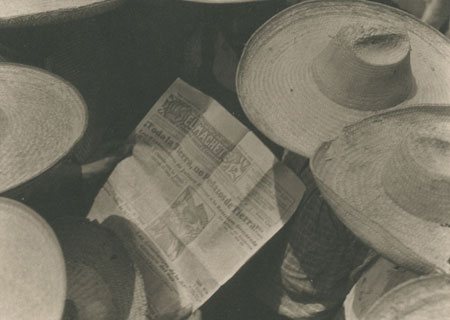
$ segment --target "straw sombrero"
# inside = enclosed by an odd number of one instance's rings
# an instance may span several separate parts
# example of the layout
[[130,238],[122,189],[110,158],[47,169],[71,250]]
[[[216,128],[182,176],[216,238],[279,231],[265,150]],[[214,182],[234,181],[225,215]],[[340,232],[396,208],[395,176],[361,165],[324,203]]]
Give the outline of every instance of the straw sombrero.
[[347,296],[344,303],[345,315],[345,320],[361,320],[370,308],[372,306],[379,300],[381,296],[395,287],[411,279],[419,277],[419,275],[415,273],[398,266],[383,258],[379,258],[359,279],[353,287]]
[[367,313],[361,320],[395,320],[399,319],[406,320],[435,320],[448,319],[450,312],[450,277],[447,275],[439,275],[435,274],[421,277],[410,280],[396,287],[385,294],[369,309]]
[[70,85],[60,78],[39,69],[16,64],[0,63],[0,195],[40,175],[55,165],[67,154],[83,135],[87,122],[87,116],[85,104],[78,92]]
[[106,11],[114,8],[126,0],[12,0],[0,0],[0,27],[8,27],[31,26],[38,25],[44,23],[65,21],[80,18],[85,18],[93,15],[102,13]]
[[93,320],[112,319],[120,320],[133,319],[146,319],[147,306],[142,275],[134,266],[121,242],[112,232],[102,227],[96,222],[91,222],[86,219],[71,217],[66,217],[54,221],[52,225],[61,244],[66,262],[67,270],[67,298],[74,306],[74,319]]
[[0,299],[0,319],[60,320],[63,313],[66,289],[66,275],[62,251],[52,230],[44,220],[31,209],[15,201],[0,197],[0,286],[1,290]]
[[450,108],[442,106],[416,106],[370,117],[345,128],[342,133],[336,140],[325,143],[318,149],[311,162],[311,167],[316,181],[324,196],[340,219],[361,239],[381,254],[401,266],[420,272],[429,272],[436,271],[450,273]]
[[320,143],[336,137],[344,126],[383,110],[413,104],[450,102],[450,42],[442,34],[406,13],[391,7],[371,2],[357,1],[308,1],[289,7],[272,18],[256,31],[247,44],[240,61],[236,81],[237,92],[243,108],[252,123],[268,137],[285,148],[310,158]]

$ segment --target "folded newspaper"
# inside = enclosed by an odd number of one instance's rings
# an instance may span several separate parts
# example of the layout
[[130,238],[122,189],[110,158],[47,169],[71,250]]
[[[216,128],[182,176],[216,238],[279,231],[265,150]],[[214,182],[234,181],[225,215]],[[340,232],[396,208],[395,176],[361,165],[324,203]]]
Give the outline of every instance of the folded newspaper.
[[303,184],[293,172],[277,160],[258,138],[214,100],[179,79],[172,84],[132,133],[134,144],[132,155],[119,163],[96,198],[88,218],[101,222],[119,235],[144,275],[150,319],[175,319],[178,311],[188,307],[197,309],[243,266],[245,262],[285,224],[299,204],[305,188]]

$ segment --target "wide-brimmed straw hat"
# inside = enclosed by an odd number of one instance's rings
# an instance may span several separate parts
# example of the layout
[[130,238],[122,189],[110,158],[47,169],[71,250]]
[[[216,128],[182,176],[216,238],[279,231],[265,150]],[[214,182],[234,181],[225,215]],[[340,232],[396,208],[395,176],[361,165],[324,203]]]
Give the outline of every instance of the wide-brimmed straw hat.
[[399,319],[406,320],[435,320],[448,319],[450,311],[450,276],[434,274],[410,280],[396,287],[385,294],[369,309],[367,313],[361,320],[395,320]]
[[63,314],[66,289],[66,275],[62,251],[54,233],[48,224],[37,214],[32,210],[24,205],[10,199],[0,198],[0,319],[60,320]]
[[380,257],[359,279],[355,284],[346,298],[344,303],[345,315],[345,320],[361,320],[372,306],[387,292],[399,285],[411,279],[419,277],[419,274],[414,273],[396,265],[389,261]]
[[40,175],[58,163],[63,157],[67,155],[83,135],[87,124],[87,115],[85,103],[77,90],[64,80],[40,69],[14,64],[0,63],[0,194],[12,189]]
[[146,319],[147,306],[142,275],[134,266],[121,242],[113,233],[96,222],[92,222],[82,218],[66,217],[53,221],[52,225],[61,244],[67,268],[67,298],[74,307],[72,311],[75,315],[70,315],[75,319],[93,319],[98,320],[105,319],[123,320],[130,319]]
[[236,81],[237,92],[243,108],[252,123],[268,137],[285,148],[310,158],[320,143],[334,138],[344,126],[383,110],[413,104],[450,102],[450,42],[439,32],[406,13],[391,7],[371,2],[359,1],[308,1],[288,8],[273,17],[255,32],[247,44],[240,61]]
[[12,1],[8,0],[0,0],[0,28],[5,27],[32,26],[52,22],[61,22],[78,18],[85,18],[93,15],[102,13],[106,11],[114,8],[126,0],[16,0]]
[[357,236],[381,254],[400,265],[419,272],[427,272],[438,271],[450,274],[450,108],[443,106],[419,106],[393,111],[370,117],[345,128],[336,140],[325,143],[318,149],[311,162],[312,172],[322,193],[337,215]]

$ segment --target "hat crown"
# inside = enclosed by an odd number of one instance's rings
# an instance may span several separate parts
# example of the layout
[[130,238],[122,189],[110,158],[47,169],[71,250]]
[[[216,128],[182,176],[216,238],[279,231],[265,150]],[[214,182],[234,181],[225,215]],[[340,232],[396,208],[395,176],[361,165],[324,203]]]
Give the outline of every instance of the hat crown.
[[355,55],[363,61],[372,66],[380,66],[390,67],[402,63],[408,56],[410,49],[409,41],[407,35],[402,33],[395,33],[395,30],[389,32],[386,30],[380,30],[371,28],[367,30],[363,29],[350,34],[349,37],[350,50],[354,50]]
[[408,212],[422,219],[450,226],[450,127],[445,123],[411,133],[400,145],[398,149],[388,161],[383,174],[382,182],[385,191],[394,202]]
[[406,31],[391,27],[356,24],[341,28],[327,46],[314,60],[312,67],[312,73],[318,89],[331,100],[343,106],[364,111],[379,110],[392,107],[404,101],[413,93],[414,81],[410,64],[410,49],[409,38]]

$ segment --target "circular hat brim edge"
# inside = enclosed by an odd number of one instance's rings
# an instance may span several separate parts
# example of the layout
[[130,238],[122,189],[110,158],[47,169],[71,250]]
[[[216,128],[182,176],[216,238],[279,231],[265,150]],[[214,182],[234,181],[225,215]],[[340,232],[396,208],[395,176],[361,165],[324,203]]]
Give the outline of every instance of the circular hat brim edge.
[[63,78],[44,69],[32,66],[17,63],[7,62],[1,62],[2,65],[6,65],[21,68],[25,68],[39,72],[51,77],[58,81],[66,87],[77,99],[79,103],[80,110],[83,114],[83,122],[77,137],[73,142],[72,146],[62,153],[55,161],[51,162],[43,169],[30,176],[26,179],[10,186],[5,189],[0,189],[0,194],[5,194],[15,190],[37,178],[44,174],[47,171],[54,167],[71,152],[74,148],[81,140],[86,132],[89,120],[88,109],[87,105],[83,97],[77,88],[72,84]]

